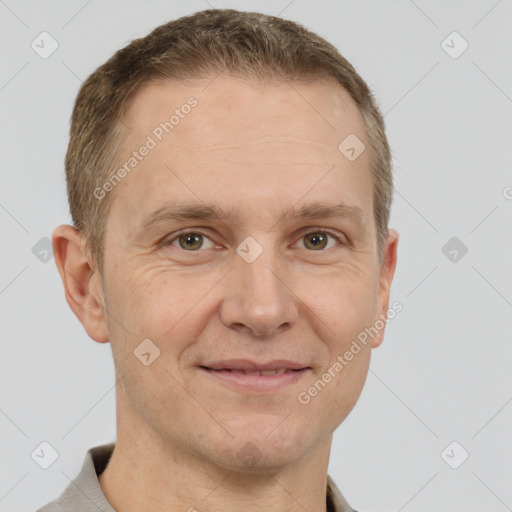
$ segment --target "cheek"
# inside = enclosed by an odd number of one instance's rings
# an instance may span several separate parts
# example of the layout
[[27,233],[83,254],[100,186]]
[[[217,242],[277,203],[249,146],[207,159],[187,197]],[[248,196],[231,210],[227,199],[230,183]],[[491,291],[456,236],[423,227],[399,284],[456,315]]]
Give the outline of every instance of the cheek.
[[113,298],[117,315],[124,320],[127,329],[135,336],[142,339],[153,336],[157,340],[162,340],[170,336],[173,331],[180,330],[187,322],[182,321],[191,311],[204,293],[196,286],[191,285],[190,280],[185,276],[176,274],[168,268],[159,268],[154,266],[150,268],[138,268],[128,269],[121,275],[116,276],[117,282],[121,284],[114,293]]
[[[165,269],[158,269],[154,267],[149,272],[134,274],[131,279],[119,280],[124,288],[118,290],[113,299],[117,301],[114,315],[119,322],[111,320],[112,333],[111,342],[116,364],[121,373],[134,369],[134,379],[144,378],[143,386],[157,391],[160,397],[174,393],[173,388],[161,387],[163,382],[172,381],[179,389],[184,384],[180,367],[188,365],[187,354],[193,353],[194,348],[211,319],[214,310],[207,294],[218,280],[218,276],[206,277],[185,275]],[[145,367],[134,356],[134,352],[147,338],[158,348],[153,349],[159,356],[150,366]],[[133,392],[144,392],[135,385]],[[179,385],[172,377],[178,379]],[[123,327],[119,325],[122,321]]]
[[315,293],[311,294],[311,282],[308,283],[309,293],[305,288],[301,297],[309,297],[304,302],[325,327],[323,338],[333,350],[344,351],[344,347],[348,343],[373,322],[377,306],[376,279],[370,274],[358,274],[340,271],[325,278],[317,284]]
[[[370,358],[370,347],[364,347],[348,362],[344,356],[345,363],[342,363],[342,368],[337,375],[333,367],[330,372],[336,376],[332,378],[332,390],[331,395],[328,399],[332,405],[334,412],[333,416],[334,424],[333,428],[336,428],[348,415],[355,405],[359,398],[365,383],[367,377]],[[341,367],[335,366],[339,369]]]
[[375,282],[369,273],[365,275],[352,273],[338,274],[323,282],[322,291],[311,295],[306,303],[317,322],[311,321],[309,325],[316,325],[317,333],[328,353],[316,375],[301,388],[302,395],[297,396],[299,402],[314,417],[325,417],[326,427],[333,431],[350,412],[359,398],[367,376],[371,353],[370,343],[362,338],[358,338],[373,322],[376,305]]
[[306,418],[310,427],[319,429],[326,433],[333,432],[349,414],[357,402],[365,383],[370,359],[370,348],[363,348],[360,352],[354,355],[350,361],[343,358],[339,360],[334,360],[305,385],[299,392],[297,396],[298,406],[303,413],[296,418]]
[[112,307],[109,323],[109,332],[112,332],[111,343],[116,368],[122,380],[126,399],[137,412],[156,428],[162,428],[162,421],[169,421],[168,411],[181,412],[183,403],[189,398],[183,388],[181,376],[177,367],[181,353],[197,339],[197,331],[200,327],[199,318],[202,312],[200,304],[194,307],[201,295],[199,290],[192,288],[196,292],[191,292],[186,283],[176,277],[153,268],[151,272],[136,271],[128,277],[129,271],[115,277],[118,287],[111,291],[110,300]]

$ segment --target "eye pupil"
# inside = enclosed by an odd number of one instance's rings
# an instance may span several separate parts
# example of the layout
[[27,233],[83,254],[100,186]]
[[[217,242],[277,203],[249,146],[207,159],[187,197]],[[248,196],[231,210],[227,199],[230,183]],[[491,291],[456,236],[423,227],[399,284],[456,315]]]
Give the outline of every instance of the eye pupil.
[[[326,245],[327,240],[327,236],[325,234],[321,233],[313,233],[305,236],[306,240],[306,241],[310,241],[312,244],[312,248],[315,249],[321,249],[325,247]],[[308,242],[306,242],[306,246],[308,246]]]
[[[202,244],[202,235],[195,233],[187,233],[179,237],[179,242],[181,247],[185,249],[198,249]],[[183,244],[183,239],[185,241]]]

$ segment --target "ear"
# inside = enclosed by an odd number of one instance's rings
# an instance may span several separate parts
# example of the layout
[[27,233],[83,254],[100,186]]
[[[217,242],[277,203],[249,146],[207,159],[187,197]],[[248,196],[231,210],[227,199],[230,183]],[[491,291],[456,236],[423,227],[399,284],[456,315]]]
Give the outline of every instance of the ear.
[[90,255],[86,249],[82,233],[76,228],[70,225],[61,225],[54,230],[52,238],[54,258],[64,286],[66,301],[84,327],[90,337],[96,341],[102,343],[109,341],[104,303],[105,304],[101,278],[98,272],[89,265]]
[[[397,260],[397,250],[399,235],[397,230],[389,229],[386,244],[383,253],[383,258],[380,269],[378,296],[378,316],[375,320],[376,323],[379,320],[386,322],[389,305],[389,298],[391,285],[395,271]],[[382,343],[385,329],[385,325],[372,339],[372,348],[377,348]]]

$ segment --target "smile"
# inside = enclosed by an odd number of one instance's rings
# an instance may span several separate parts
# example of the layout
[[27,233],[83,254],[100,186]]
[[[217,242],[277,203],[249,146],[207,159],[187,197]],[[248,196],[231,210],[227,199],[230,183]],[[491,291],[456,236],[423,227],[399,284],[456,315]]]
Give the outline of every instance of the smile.
[[214,369],[204,366],[199,367],[202,372],[222,385],[242,391],[248,391],[260,393],[274,392],[296,383],[303,378],[305,374],[311,371],[311,368],[294,369],[278,368],[271,370],[228,369],[224,368],[220,369]]

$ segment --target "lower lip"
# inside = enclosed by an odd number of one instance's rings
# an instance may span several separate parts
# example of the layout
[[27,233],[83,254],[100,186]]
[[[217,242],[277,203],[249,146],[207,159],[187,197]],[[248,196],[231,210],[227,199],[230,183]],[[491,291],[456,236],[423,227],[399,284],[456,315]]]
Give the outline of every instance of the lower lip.
[[309,368],[306,368],[288,373],[269,375],[250,375],[238,373],[234,373],[226,370],[214,370],[200,367],[200,370],[226,385],[244,390],[259,392],[271,392],[276,391],[291,385],[303,378],[305,374],[311,371]]

